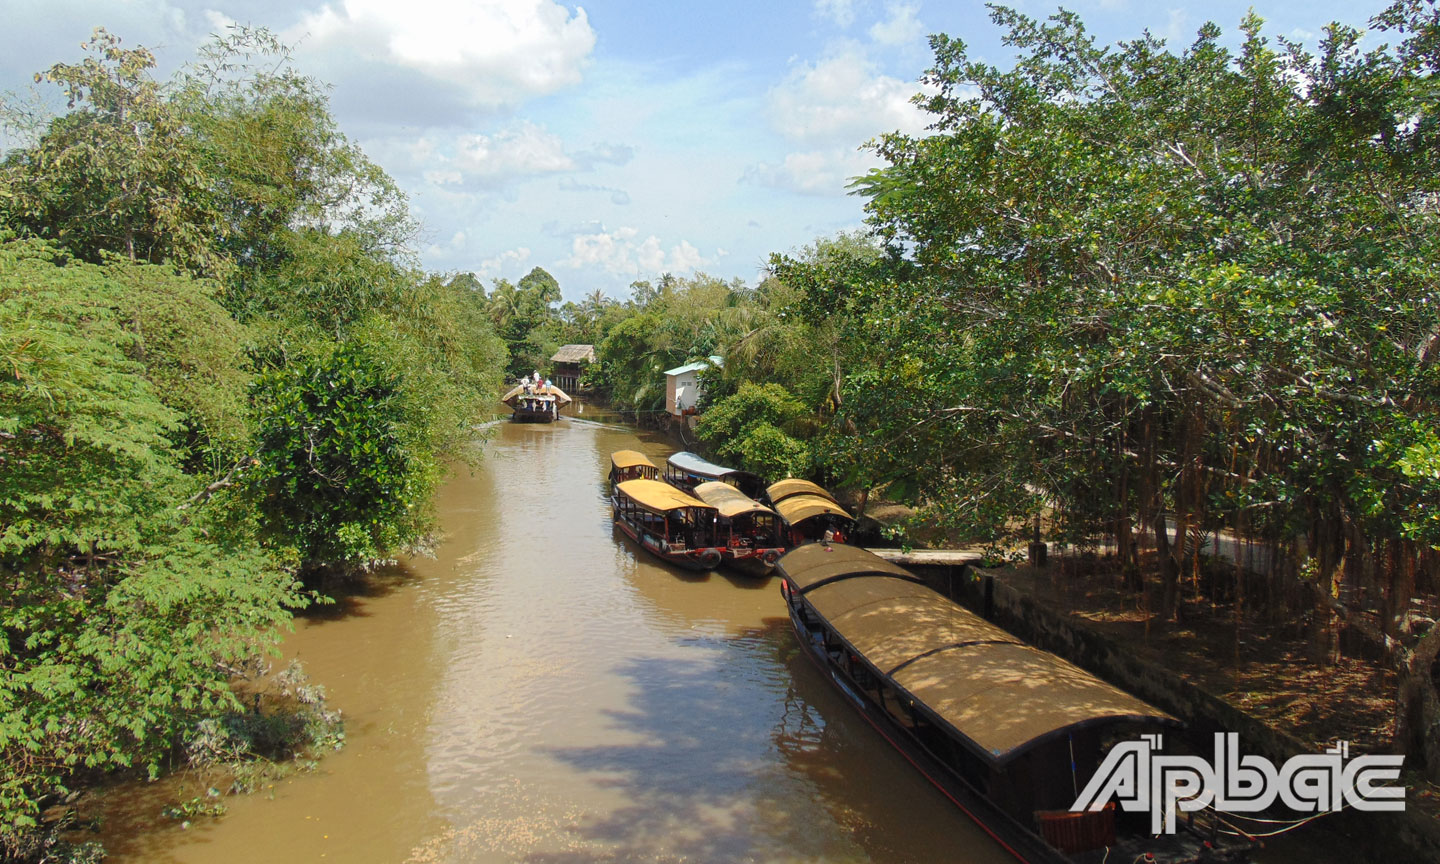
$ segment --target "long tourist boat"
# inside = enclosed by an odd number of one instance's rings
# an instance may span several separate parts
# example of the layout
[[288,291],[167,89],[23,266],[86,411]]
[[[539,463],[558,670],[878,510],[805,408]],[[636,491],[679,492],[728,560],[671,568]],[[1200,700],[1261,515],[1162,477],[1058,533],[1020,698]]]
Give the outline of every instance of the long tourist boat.
[[736,488],[721,481],[707,481],[696,486],[694,492],[696,497],[717,509],[717,540],[724,545],[723,563],[739,571],[753,575],[766,574],[785,551],[778,516],[775,511],[747,496]]
[[717,539],[717,512],[716,508],[666,483],[654,479],[640,478],[623,481],[616,485],[612,502],[614,523],[638,544],[654,555],[677,566],[695,570],[709,570],[720,564],[726,549]]
[[670,455],[666,461],[665,480],[685,492],[692,493],[699,484],[711,481],[719,481],[735,487],[747,496],[756,497],[763,493],[765,486],[764,481],[757,475],[750,472],[719,465],[708,461],[689,451],[683,451]]
[[839,540],[849,536],[854,528],[854,519],[824,488],[804,479],[788,478],[770,485],[765,492],[765,499],[781,518],[787,546],[798,546],[805,543],[829,538]]
[[560,409],[573,400],[558,387],[542,384],[528,387],[521,383],[501,397],[501,401],[512,410],[512,420],[516,422],[535,422],[550,423],[560,418]]
[[1217,834],[1183,823],[1175,835],[1148,836],[1149,814],[1117,814],[1112,803],[1100,811],[1072,813],[1068,809],[1099,766],[1108,744],[1180,725],[1176,719],[1054,655],[1041,651],[926,587],[919,577],[860,548],[816,542],[793,549],[775,565],[799,645],[864,717],[928,779],[1019,861],[1050,864],[1152,861],[1156,862],[1245,861],[1250,846],[1223,845]]

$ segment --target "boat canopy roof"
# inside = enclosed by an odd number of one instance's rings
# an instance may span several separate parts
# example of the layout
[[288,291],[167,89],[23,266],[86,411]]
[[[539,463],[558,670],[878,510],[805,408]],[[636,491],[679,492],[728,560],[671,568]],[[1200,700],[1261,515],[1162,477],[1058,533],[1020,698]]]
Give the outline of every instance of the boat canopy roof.
[[813,543],[797,547],[786,554],[776,564],[777,569],[800,592],[806,592],[820,584],[834,580],[869,574],[886,575],[920,584],[921,580],[910,572],[865,550],[850,545]]
[[834,496],[822,487],[807,480],[796,478],[788,478],[777,482],[768,487],[767,494],[773,504],[793,495],[808,494],[824,498],[838,504]]
[[543,384],[538,387],[530,394],[524,393],[524,383],[508,391],[501,399],[502,403],[510,404],[515,400],[522,397],[527,398],[542,398],[548,396],[554,397],[561,406],[567,404],[573,400],[559,388],[552,385],[547,387]]
[[708,461],[689,451],[681,451],[673,454],[667,458],[668,463],[676,469],[685,472],[718,480],[727,477],[734,477],[755,478],[758,482],[758,476],[750,472],[719,465]]
[[618,492],[634,501],[643,508],[661,514],[685,508],[716,509],[704,502],[662,481],[641,478],[629,480],[618,484],[616,488]]
[[647,466],[651,468],[656,468],[653,462],[641,452],[633,450],[620,450],[612,453],[612,466],[618,469]]
[[851,515],[836,503],[824,497],[807,494],[793,495],[775,503],[775,509],[786,522],[792,525],[817,516],[834,515],[849,519]]
[[865,551],[846,546],[811,544],[789,552],[776,566],[834,632],[887,679],[907,693],[979,755],[998,767],[1042,743],[1083,727],[1126,721],[1178,725],[1178,720],[1056,656],[1033,647],[920,584],[907,572]]
[[696,496],[719,511],[720,515],[728,518],[755,513],[775,515],[775,511],[754,500],[734,487],[719,481],[707,481],[696,486],[694,491]]

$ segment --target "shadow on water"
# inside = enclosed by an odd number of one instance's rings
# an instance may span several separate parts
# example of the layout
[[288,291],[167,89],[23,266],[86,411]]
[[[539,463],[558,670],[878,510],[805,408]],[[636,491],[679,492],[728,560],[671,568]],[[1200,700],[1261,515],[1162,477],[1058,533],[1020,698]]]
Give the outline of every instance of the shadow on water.
[[[577,864],[582,861],[676,860],[710,862],[746,860],[902,861],[958,860],[984,862],[1007,860],[894,753],[876,748],[873,733],[824,683],[791,642],[787,619],[767,618],[737,637],[688,637],[680,642],[708,651],[695,659],[631,658],[619,671],[636,695],[628,710],[606,712],[627,744],[550,749],[549,754],[617,792],[625,805],[601,818],[581,822],[571,829],[588,851],[531,854],[526,860],[540,864]],[[613,850],[597,860],[595,848]]]
[[735,588],[741,590],[773,590],[775,576],[771,573],[758,576],[734,571],[725,568],[716,571],[718,575],[727,581]]
[[395,563],[385,565],[355,578],[335,579],[314,587],[317,592],[330,600],[315,603],[304,609],[295,612],[294,618],[314,626],[355,618],[369,617],[371,603],[389,596],[415,577],[413,572],[404,565]]
[[709,661],[668,658],[632,658],[618,671],[639,693],[631,710],[607,712],[614,726],[637,737],[636,743],[556,749],[550,755],[586,773],[599,776],[598,785],[619,790],[626,804],[598,820],[580,824],[573,829],[586,843],[587,852],[533,853],[527,860],[541,862],[595,861],[595,846],[612,851],[605,857],[616,861],[653,860],[735,861],[755,856],[757,844],[768,845],[776,830],[786,831],[792,805],[804,806],[804,800],[781,795],[775,785],[764,783],[764,769],[756,763],[755,753],[766,748],[768,712],[757,711],[750,695],[736,690],[733,674]]

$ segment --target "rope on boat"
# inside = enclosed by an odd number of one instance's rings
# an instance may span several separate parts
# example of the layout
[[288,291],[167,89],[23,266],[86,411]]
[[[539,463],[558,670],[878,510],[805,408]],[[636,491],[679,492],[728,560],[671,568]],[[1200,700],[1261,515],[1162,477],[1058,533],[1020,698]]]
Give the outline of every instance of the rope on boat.
[[[1256,817],[1250,817],[1225,811],[1211,810],[1218,821],[1235,830],[1218,832],[1234,836],[1239,836],[1251,840],[1267,838],[1281,835],[1323,817],[1340,811],[1323,811],[1301,819],[1292,821],[1263,819]],[[1264,833],[1254,833],[1246,832],[1238,826],[1221,817],[1220,813],[1246,820],[1271,824],[1280,824],[1286,827]],[[1342,806],[1341,810],[1346,809]]]

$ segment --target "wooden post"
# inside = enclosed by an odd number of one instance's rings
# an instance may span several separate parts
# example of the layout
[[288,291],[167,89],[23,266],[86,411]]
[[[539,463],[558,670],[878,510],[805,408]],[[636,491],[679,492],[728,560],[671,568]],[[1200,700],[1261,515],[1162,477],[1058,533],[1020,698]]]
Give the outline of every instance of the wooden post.
[[1033,531],[1033,538],[1027,549],[1027,557],[1029,565],[1036,568],[1043,568],[1047,566],[1048,546],[1041,540],[1040,523],[1040,518],[1037,513]]

